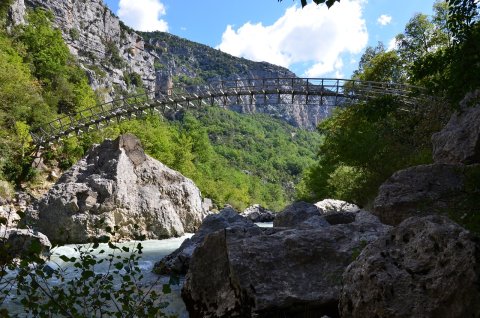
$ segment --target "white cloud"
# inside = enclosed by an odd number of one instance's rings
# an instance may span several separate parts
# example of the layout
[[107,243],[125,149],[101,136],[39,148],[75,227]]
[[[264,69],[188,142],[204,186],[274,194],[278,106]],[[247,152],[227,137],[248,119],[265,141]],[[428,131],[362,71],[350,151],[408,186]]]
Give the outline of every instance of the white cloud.
[[128,25],[137,30],[142,31],[168,31],[168,25],[166,21],[160,18],[166,14],[166,10],[164,4],[159,0],[119,0],[119,8],[117,12],[118,16]]
[[385,26],[391,23],[392,19],[392,16],[386,15],[387,14],[383,14],[377,19],[377,23],[381,25],[381,26]]
[[397,42],[395,37],[391,39],[388,43],[387,51],[391,51],[397,49]]
[[308,76],[321,76],[327,74],[341,73],[343,62],[341,55],[346,53],[355,54],[360,53],[366,46],[368,39],[366,24],[362,14],[364,0],[346,0],[328,10],[326,6],[318,6],[311,4],[302,9],[294,6],[286,10],[285,14],[271,25],[255,24],[248,22],[236,30],[229,24],[222,36],[222,43],[216,47],[225,52],[257,61],[265,61],[286,67],[296,63],[308,63],[312,65],[304,74]]

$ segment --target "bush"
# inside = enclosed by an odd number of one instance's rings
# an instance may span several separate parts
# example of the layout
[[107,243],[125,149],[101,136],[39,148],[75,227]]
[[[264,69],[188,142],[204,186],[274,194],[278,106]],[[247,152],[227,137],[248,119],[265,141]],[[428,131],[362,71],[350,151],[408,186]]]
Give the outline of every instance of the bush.
[[0,180],[0,199],[8,200],[9,201],[13,199],[14,193],[14,189],[12,185],[8,182],[3,180]]

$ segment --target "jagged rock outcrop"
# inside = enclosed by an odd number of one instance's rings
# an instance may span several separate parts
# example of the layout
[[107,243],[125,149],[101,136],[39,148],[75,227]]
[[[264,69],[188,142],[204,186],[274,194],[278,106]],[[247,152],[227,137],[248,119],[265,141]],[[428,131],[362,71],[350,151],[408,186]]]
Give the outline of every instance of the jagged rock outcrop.
[[154,64],[155,55],[145,50],[143,38],[121,22],[105,5],[102,0],[79,1],[71,0],[15,0],[10,11],[12,19],[16,24],[23,23],[25,12],[24,8],[34,8],[41,7],[52,12],[54,16],[54,24],[62,31],[63,37],[70,50],[78,59],[83,66],[89,77],[91,86],[96,90],[100,89],[110,94],[107,98],[112,98],[116,94],[120,95],[121,91],[130,89],[125,79],[134,73],[139,75],[147,89],[155,89],[156,79]]
[[21,25],[25,23],[25,20],[26,6],[23,0],[15,0],[11,5],[9,10],[8,11],[8,19],[11,23],[13,27],[14,26]]
[[432,139],[433,147],[433,158],[436,163],[465,164],[469,164],[480,163],[480,102],[479,104],[480,89],[467,99],[469,100],[475,97],[477,98],[475,107],[470,107],[470,105],[464,105],[459,112],[456,112],[450,119],[447,125],[439,132],[433,135]]
[[30,258],[34,256],[46,259],[52,246],[47,236],[37,231],[29,229],[6,228],[2,226],[0,228],[0,244],[6,247],[5,251],[7,254],[2,256],[0,260],[0,265],[4,265],[3,262],[16,258]]
[[478,231],[478,217],[476,213],[480,199],[480,164],[476,164],[480,161],[480,90],[467,95],[460,104],[461,112],[454,114],[444,129],[432,137],[435,164],[412,167],[394,173],[380,188],[374,203],[373,213],[379,217],[384,223],[395,225],[412,216],[422,216],[430,214],[444,214],[471,230]]
[[374,216],[370,216],[373,223],[362,217],[360,222],[313,228],[232,228],[221,230],[207,236],[202,245],[197,247],[190,262],[190,267],[182,293],[191,317],[321,317],[325,315],[338,318],[337,304],[341,287],[341,277],[346,267],[359,253],[364,246],[387,231],[389,227],[382,224]]
[[9,198],[4,198],[0,197],[0,223],[10,229],[12,228],[16,228],[21,219],[21,215],[26,211],[27,207],[35,201],[35,198],[28,194],[24,192],[18,191],[13,194],[13,189]]
[[134,135],[121,135],[116,141],[107,140],[91,149],[87,155],[65,173],[41,200],[28,210],[28,214],[34,227],[47,235],[54,243],[85,243],[91,239],[107,235],[104,229],[108,226],[113,229],[118,226],[117,234],[110,239],[116,240],[139,239],[156,239],[182,235],[186,232],[194,232],[200,225],[205,213],[202,207],[200,192],[192,181],[148,156],[143,151],[139,141]]
[[245,228],[254,227],[255,225],[252,221],[240,215],[237,211],[230,207],[222,209],[218,214],[209,214],[204,220],[198,231],[190,239],[186,239],[179,248],[156,263],[153,271],[160,274],[169,274],[173,273],[180,274],[186,274],[189,267],[190,260],[194,251],[204,240],[206,236],[221,229],[230,228]]
[[0,221],[1,223],[9,228],[16,227],[17,224],[20,220],[20,216],[15,208],[12,204],[2,204],[4,205],[0,205]]
[[480,313],[480,247],[477,240],[467,231],[445,217],[439,216],[428,216],[423,218],[411,217],[365,248],[357,259],[348,267],[343,276],[344,286],[342,290],[339,309],[343,317],[361,318],[366,317],[434,317],[438,318],[447,317],[478,317]]
[[244,217],[252,221],[253,222],[271,222],[275,219],[276,215],[275,213],[263,207],[258,204],[255,204],[245,209],[241,214]]

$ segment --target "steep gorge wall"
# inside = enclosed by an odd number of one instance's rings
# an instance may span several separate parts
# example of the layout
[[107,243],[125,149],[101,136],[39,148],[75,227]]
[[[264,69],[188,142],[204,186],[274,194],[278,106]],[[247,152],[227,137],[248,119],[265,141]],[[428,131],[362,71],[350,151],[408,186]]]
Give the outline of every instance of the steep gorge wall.
[[[104,4],[102,0],[15,0],[10,11],[10,20],[15,24],[25,23],[26,8],[42,7],[53,13],[55,25],[61,29],[64,39],[72,54],[76,56],[88,75],[92,87],[107,101],[134,91],[135,87],[130,84],[132,76],[140,76],[145,88],[151,90],[173,85],[193,85],[210,83],[214,81],[251,78],[255,79],[262,78],[295,77],[294,73],[285,68],[265,62],[255,62],[242,58],[238,58],[201,44],[197,43],[163,32],[136,32],[122,23]],[[261,102],[248,105],[232,105],[230,109],[245,113],[265,113],[285,121],[295,126],[313,130],[319,121],[329,115],[331,109],[315,105],[305,105],[299,102],[278,107]]]
[[88,75],[91,86],[105,96],[107,100],[129,89],[124,78],[135,72],[141,76],[144,86],[148,89],[155,89],[156,78],[154,66],[154,56],[144,48],[144,42],[142,37],[128,28],[104,5],[102,0],[91,0],[87,1],[75,0],[15,0],[11,12],[11,18],[14,24],[24,23],[25,8],[36,8],[40,7],[52,12],[54,16],[54,24],[61,29],[64,39],[72,54],[76,56]]

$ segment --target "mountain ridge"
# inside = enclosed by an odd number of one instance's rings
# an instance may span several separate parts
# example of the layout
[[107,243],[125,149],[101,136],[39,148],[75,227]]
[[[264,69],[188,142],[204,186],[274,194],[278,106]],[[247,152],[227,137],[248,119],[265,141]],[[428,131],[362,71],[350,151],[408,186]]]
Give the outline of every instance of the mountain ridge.
[[[198,43],[164,32],[138,32],[127,26],[100,0],[83,1],[69,0],[14,0],[10,10],[11,25],[25,24],[25,15],[28,9],[40,7],[52,12],[54,17],[54,25],[62,31],[63,37],[71,52],[78,60],[87,74],[92,87],[103,100],[107,101],[136,92],[140,89],[155,90],[166,86],[178,84],[201,84],[213,81],[229,79],[296,77],[294,73],[283,67],[266,62],[256,62],[236,57],[203,44]],[[329,110],[319,106],[292,104],[279,109],[260,104],[246,106],[240,105],[232,105],[231,109],[243,113],[265,113],[281,119],[294,126],[311,130],[315,129],[318,122],[329,115]]]

